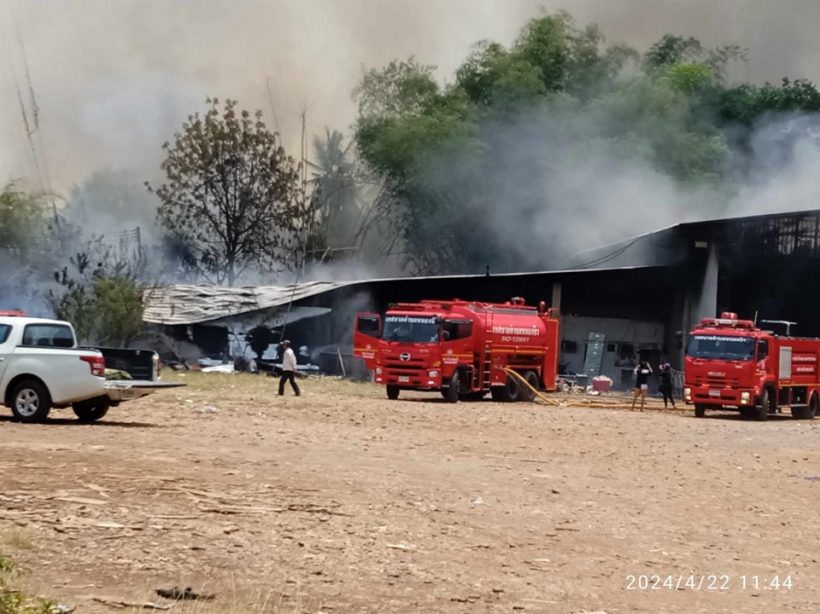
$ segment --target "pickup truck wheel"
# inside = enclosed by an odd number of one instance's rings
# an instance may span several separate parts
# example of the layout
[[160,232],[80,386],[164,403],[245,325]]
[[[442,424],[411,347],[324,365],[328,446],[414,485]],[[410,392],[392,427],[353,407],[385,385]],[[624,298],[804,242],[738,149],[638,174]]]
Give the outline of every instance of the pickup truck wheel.
[[400,388],[396,385],[387,384],[386,391],[388,399],[392,400],[396,400],[399,396]]
[[755,410],[753,416],[755,420],[762,421],[766,421],[770,410],[773,409],[769,390],[765,389],[762,394],[761,398],[760,405],[755,407]]
[[[521,401],[531,402],[535,400],[536,394],[529,388],[518,382],[519,386],[518,400]],[[531,387],[537,390],[539,386],[538,374],[534,371],[528,371],[524,374],[524,378]]]
[[705,417],[706,410],[706,406],[702,404],[695,404],[695,416],[699,418],[701,418]]
[[73,404],[72,408],[75,414],[78,418],[80,422],[88,423],[97,421],[104,417],[109,409],[110,405],[107,401],[87,401]]
[[25,380],[18,383],[14,388],[11,395],[13,415],[18,421],[28,423],[44,422],[51,408],[51,399],[48,391],[43,384],[36,380]]

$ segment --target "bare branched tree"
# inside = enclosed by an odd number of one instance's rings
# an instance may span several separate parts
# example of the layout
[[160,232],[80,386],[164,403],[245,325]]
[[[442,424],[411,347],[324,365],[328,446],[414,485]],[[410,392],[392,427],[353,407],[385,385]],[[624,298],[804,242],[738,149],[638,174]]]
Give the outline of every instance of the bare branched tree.
[[293,246],[300,213],[300,167],[285,151],[277,134],[269,131],[263,121],[261,112],[238,111],[236,101],[226,100],[221,108],[218,99],[208,99],[209,108],[202,118],[197,114],[189,117],[172,143],[163,145],[168,157],[161,165],[167,181],[156,188],[145,185],[160,198],[159,220],[174,240],[186,248],[196,271],[211,282],[233,284],[249,269],[270,272],[291,268],[295,262],[288,252]]

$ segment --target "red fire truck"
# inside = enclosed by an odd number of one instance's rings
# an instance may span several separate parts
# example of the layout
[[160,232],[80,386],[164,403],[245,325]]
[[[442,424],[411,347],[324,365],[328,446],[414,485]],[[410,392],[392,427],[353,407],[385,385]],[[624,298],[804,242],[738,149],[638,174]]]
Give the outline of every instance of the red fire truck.
[[520,374],[533,388],[551,390],[555,389],[559,343],[559,324],[557,310],[547,309],[543,301],[538,307],[526,306],[524,299],[517,297],[503,304],[484,303],[459,300],[425,300],[418,303],[402,303],[391,305],[384,317],[373,313],[358,313],[354,341],[354,354],[363,358],[377,383],[385,384],[388,398],[396,400],[401,390],[439,390],[448,402],[455,402],[460,398],[482,398],[488,391],[496,401],[532,400],[534,394],[503,370],[507,368]]
[[820,373],[817,368],[820,355],[820,339],[788,337],[789,322],[777,322],[787,326],[787,336],[776,335],[773,331],[760,329],[751,320],[739,320],[735,313],[723,312],[719,318],[706,318],[690,333],[686,351],[684,374],[684,399],[687,404],[694,404],[696,416],[703,417],[707,409],[736,409],[745,417],[766,421],[767,416],[789,408],[793,417],[799,419],[812,419],[817,413],[820,406]]

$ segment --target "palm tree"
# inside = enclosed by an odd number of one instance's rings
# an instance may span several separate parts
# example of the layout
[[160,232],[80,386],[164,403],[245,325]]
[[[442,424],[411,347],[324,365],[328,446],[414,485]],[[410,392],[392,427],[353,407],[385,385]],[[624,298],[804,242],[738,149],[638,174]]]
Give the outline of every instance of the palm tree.
[[352,142],[345,144],[342,132],[326,128],[324,137],[314,137],[315,162],[307,162],[313,173],[311,178],[313,207],[317,217],[311,251],[325,251],[327,256],[331,250],[355,249],[355,240],[362,221],[362,206],[360,201],[361,175],[352,153]]

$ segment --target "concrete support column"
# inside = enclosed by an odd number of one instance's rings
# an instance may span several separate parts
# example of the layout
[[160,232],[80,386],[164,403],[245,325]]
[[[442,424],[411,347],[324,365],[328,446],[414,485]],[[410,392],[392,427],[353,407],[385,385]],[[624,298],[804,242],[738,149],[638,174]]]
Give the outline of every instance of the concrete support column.
[[[689,331],[705,317],[716,317],[717,307],[719,270],[718,246],[713,240],[706,245],[698,245],[696,250],[691,254],[685,271],[680,271],[681,283],[675,302],[667,336],[670,358],[676,368],[682,368],[686,337]],[[678,329],[684,334],[683,348],[677,348],[677,341],[674,336]]]
[[717,254],[717,247],[713,242],[709,249],[709,253],[701,286],[700,294],[697,301],[696,322],[706,317],[717,317],[717,303],[718,281],[719,264]]
[[562,287],[560,282],[554,282],[552,285],[552,297],[550,307],[557,309],[560,311],[561,307],[561,303]]

